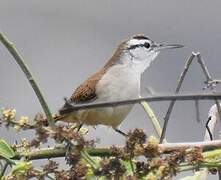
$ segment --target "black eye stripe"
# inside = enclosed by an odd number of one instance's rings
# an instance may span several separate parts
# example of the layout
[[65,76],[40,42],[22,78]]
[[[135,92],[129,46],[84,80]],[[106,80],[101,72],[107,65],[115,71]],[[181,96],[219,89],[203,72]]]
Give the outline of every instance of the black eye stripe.
[[150,46],[150,44],[146,42],[143,44],[141,44],[133,45],[129,47],[128,46],[128,50],[130,50],[135,49],[139,47],[144,47],[148,49]]
[[142,45],[133,45],[129,47],[128,46],[128,50],[136,49],[136,48],[144,46]]

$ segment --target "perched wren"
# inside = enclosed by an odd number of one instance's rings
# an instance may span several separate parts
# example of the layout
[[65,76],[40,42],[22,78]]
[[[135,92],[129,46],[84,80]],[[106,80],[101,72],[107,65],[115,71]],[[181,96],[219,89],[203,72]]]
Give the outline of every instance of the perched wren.
[[[69,103],[74,104],[78,104],[94,102],[104,102],[111,101],[126,100],[134,98],[138,98],[140,94],[140,88],[141,74],[148,68],[150,64],[157,56],[161,50],[177,48],[183,47],[182,45],[174,44],[159,44],[153,41],[147,37],[143,35],[136,35],[131,38],[122,42],[118,47],[112,56],[104,66],[91,76],[76,89],[72,95],[68,100]],[[65,114],[60,113],[58,117],[59,120],[68,122],[77,123],[80,128],[83,124],[95,126],[96,125],[103,125],[110,126],[118,132],[124,135],[124,133],[117,128],[126,117],[133,107],[133,105],[120,105],[120,106],[100,108],[94,109],[90,109],[75,111],[71,113]],[[62,109],[68,106],[67,102]]]

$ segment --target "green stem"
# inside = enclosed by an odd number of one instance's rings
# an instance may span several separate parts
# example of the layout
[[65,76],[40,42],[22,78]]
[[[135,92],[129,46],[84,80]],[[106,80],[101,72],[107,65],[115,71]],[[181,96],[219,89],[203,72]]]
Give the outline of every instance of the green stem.
[[25,65],[23,57],[19,54],[18,50],[14,46],[12,42],[10,42],[4,34],[0,32],[0,40],[2,43],[8,50],[14,58],[24,73],[31,85],[42,107],[46,115],[49,124],[53,129],[55,126],[55,124],[50,110],[44,98],[42,93],[41,93],[40,89],[37,84],[32,75],[26,64]]
[[83,150],[80,152],[82,157],[87,163],[91,165],[91,166],[94,170],[98,169],[98,167],[96,163],[85,150]]
[[3,177],[9,164],[10,163],[6,162],[0,174],[0,179]]
[[[29,160],[46,159],[50,158],[65,157],[66,153],[67,150],[65,146],[63,146],[61,147],[47,148],[35,150],[30,152],[16,152],[16,154],[13,158],[13,159],[18,160],[22,158],[23,157],[27,158]],[[84,152],[85,151],[91,156],[108,157],[113,155],[110,149],[106,148],[85,148]],[[85,153],[84,154],[85,156]]]
[[[215,141],[202,142],[188,143],[171,143],[159,144],[158,147],[161,151],[162,154],[164,154],[183,149],[198,147],[202,148],[204,152],[203,154],[204,158],[207,158],[217,156],[220,150],[208,151],[208,149],[210,149],[221,148],[221,140],[217,140]],[[43,159],[60,157],[64,157],[66,153],[67,149],[64,145],[62,145],[58,147],[54,147],[38,149],[28,152],[16,152],[16,155],[11,159],[17,160],[22,159],[20,158],[24,157],[30,160],[39,159]],[[91,156],[106,157],[113,156],[113,152],[111,148],[107,147],[105,148],[85,148],[84,151],[85,151]],[[134,155],[136,156],[143,155],[138,153]],[[122,147],[118,147],[120,151],[121,149],[122,151]]]
[[[98,167],[95,161],[93,160],[85,149],[82,149],[80,152],[80,154],[83,160],[84,159],[94,170],[98,168]],[[75,147],[72,142],[68,139],[66,139],[66,142],[74,148]],[[65,157],[67,153],[67,150],[65,147]],[[60,147],[59,150],[61,149]],[[61,152],[62,154],[62,151]]]
[[206,163],[202,163],[193,165],[182,166],[179,168],[179,172],[187,171],[192,170],[198,169],[201,168],[221,168],[221,162],[214,162],[216,163],[212,162],[204,162]]
[[146,101],[143,101],[139,104],[141,104],[146,113],[150,119],[155,131],[159,138],[161,136],[162,130],[162,129],[158,120],[154,112],[150,106]]
[[131,156],[129,160],[131,168],[133,175],[135,174],[135,171],[132,159],[132,158]]

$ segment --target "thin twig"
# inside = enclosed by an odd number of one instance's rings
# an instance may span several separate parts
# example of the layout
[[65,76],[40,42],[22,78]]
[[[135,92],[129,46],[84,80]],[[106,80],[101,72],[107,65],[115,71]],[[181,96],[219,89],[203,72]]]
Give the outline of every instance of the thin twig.
[[55,126],[55,124],[50,110],[47,104],[39,87],[33,77],[30,71],[25,63],[23,58],[19,53],[18,51],[14,46],[12,42],[10,42],[4,34],[0,32],[0,40],[2,43],[8,50],[14,58],[24,73],[33,89],[47,117],[48,122],[50,126],[54,128]]
[[159,144],[159,149],[160,147],[163,152],[170,152],[181,148],[182,150],[182,148],[187,149],[197,147],[201,148],[205,151],[214,149],[219,148],[220,148],[221,142],[221,140],[214,140],[212,141],[207,141],[209,142],[202,141],[198,142],[184,143],[171,143]]
[[210,84],[217,84],[215,85],[220,84],[221,84],[221,80],[215,79],[212,80],[207,83]]
[[196,57],[197,56],[198,63],[200,64],[203,71],[206,77],[206,83],[210,82],[211,80],[212,82],[212,78],[209,72],[207,67],[206,67],[205,63],[202,59],[200,53],[197,53]]
[[153,102],[154,101],[178,101],[197,100],[208,100],[221,99],[221,94],[219,93],[213,94],[215,93],[204,93],[200,94],[196,93],[197,94],[191,93],[193,94],[188,93],[190,94],[178,94],[158,95],[151,96],[139,98],[132,99],[128,100],[116,101],[107,102],[91,103],[84,104],[80,105],[76,105],[74,104],[71,106],[67,108],[65,108],[61,110],[60,111],[61,114],[70,113],[74,111],[85,109],[100,108],[117,106],[121,105],[134,104],[139,103],[143,101]]
[[[177,93],[181,90],[180,89],[185,77],[190,65],[191,65],[192,62],[196,55],[195,53],[191,53],[193,54],[187,59],[183,72],[182,72],[178,81],[177,88],[176,86],[175,93]],[[160,139],[160,143],[162,143],[165,137],[167,127],[170,116],[171,113],[174,106],[176,100],[172,100],[174,101],[171,101],[165,116],[164,119],[164,123],[161,136]]]

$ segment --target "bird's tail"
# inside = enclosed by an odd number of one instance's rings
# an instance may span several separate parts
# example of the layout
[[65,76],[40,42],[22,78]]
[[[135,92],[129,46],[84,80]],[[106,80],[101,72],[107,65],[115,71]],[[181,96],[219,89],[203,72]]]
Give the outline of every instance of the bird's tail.
[[[66,114],[62,115],[57,114],[53,115],[53,117],[52,117],[55,123],[59,121],[67,121],[64,119],[67,119],[68,115]],[[43,122],[45,123],[42,123],[46,126],[48,126],[48,120],[46,116],[44,119],[43,117]]]
[[55,122],[64,120],[67,116],[66,114],[62,115],[56,114],[53,116],[53,118]]
[[66,113],[68,114],[64,114],[60,115],[62,114],[57,114],[53,116],[54,121],[56,122],[61,121],[71,123],[78,123],[79,121],[79,119],[74,115],[76,114],[70,113]]

